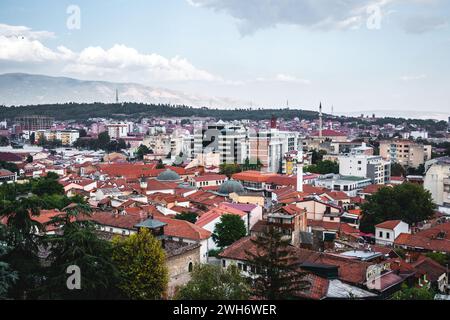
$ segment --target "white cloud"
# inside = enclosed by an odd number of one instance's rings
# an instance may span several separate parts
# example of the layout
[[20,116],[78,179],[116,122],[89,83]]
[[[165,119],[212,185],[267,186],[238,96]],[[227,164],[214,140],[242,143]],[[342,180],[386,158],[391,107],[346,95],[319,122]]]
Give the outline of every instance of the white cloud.
[[283,82],[289,82],[305,84],[309,84],[312,82],[309,80],[305,79],[301,79],[291,75],[281,74],[277,74],[275,78],[275,80]]
[[32,29],[25,26],[14,26],[0,23],[0,36],[10,37],[17,38],[22,38],[20,39],[26,38],[32,40],[44,39],[49,38],[54,38],[54,32],[44,31],[33,31]]
[[208,8],[217,11],[222,11],[227,13],[238,20],[239,30],[244,34],[249,34],[254,32],[259,29],[274,27],[280,24],[297,25],[308,28],[315,29],[352,29],[359,28],[366,20],[368,16],[366,9],[376,4],[381,8],[397,0],[348,0],[340,1],[318,0],[235,0],[187,0],[192,6]]
[[36,40],[32,40],[28,38],[24,38],[12,37],[0,35],[0,60],[6,60],[20,62],[38,62],[56,60],[59,58],[59,53],[52,50],[44,46],[40,41]]
[[[445,12],[445,1],[437,0],[343,0],[337,1],[323,0],[204,0],[186,0],[192,6],[205,8],[220,12],[225,12],[237,20],[239,29],[242,34],[251,34],[260,29],[275,27],[279,25],[294,25],[313,30],[347,30],[358,29],[364,26],[375,17],[381,22],[388,15],[395,13],[397,19],[405,19],[403,27],[407,32],[421,33],[434,30],[445,25],[442,17],[435,18]],[[411,12],[410,8],[420,12],[426,9],[434,13],[433,18],[410,16]],[[399,6],[400,10],[393,10],[392,6]]]
[[56,50],[47,47],[39,40],[54,35],[50,32],[44,31],[33,31],[29,28],[18,26],[10,26],[2,24],[0,28],[0,60],[19,62],[44,63],[42,62],[63,64],[63,71],[69,74],[91,76],[124,75],[128,78],[141,80],[162,81],[190,81],[194,80],[209,81],[222,81],[219,77],[196,67],[186,59],[178,56],[167,58],[155,53],[146,54],[121,44],[117,44],[108,49],[100,47],[88,47],[79,52],[75,52],[63,46],[58,46]]
[[272,77],[269,78],[265,77],[259,77],[254,80],[257,82],[275,82],[294,83],[306,85],[312,84],[310,80],[309,80],[296,77],[296,76],[280,73]]
[[421,75],[410,75],[402,76],[400,79],[403,81],[411,81],[422,80],[427,78],[427,75],[423,74],[419,74]]

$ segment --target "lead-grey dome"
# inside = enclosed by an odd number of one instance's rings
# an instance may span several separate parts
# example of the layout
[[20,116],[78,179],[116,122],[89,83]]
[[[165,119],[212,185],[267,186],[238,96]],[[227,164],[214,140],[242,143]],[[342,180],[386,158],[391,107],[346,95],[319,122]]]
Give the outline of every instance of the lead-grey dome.
[[157,178],[158,181],[177,181],[181,179],[179,175],[174,171],[169,169],[167,169],[159,174]]
[[244,192],[244,189],[241,183],[237,181],[233,180],[229,180],[227,181],[226,181],[219,187],[218,192],[219,194],[228,195],[232,193],[240,193]]

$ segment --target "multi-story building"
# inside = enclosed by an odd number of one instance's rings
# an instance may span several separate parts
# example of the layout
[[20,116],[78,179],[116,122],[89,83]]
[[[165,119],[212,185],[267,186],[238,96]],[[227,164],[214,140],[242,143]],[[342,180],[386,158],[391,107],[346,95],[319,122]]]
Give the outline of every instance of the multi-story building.
[[107,125],[108,135],[109,135],[111,139],[117,139],[128,136],[129,131],[130,133],[130,128],[129,124],[125,123],[112,123]]
[[380,155],[384,158],[390,160],[394,163],[398,163],[404,166],[416,168],[423,164],[427,161],[431,159],[431,145],[426,145],[412,141],[408,140],[389,140],[385,141],[380,141]]
[[80,137],[79,131],[77,130],[40,130],[36,131],[36,140],[40,140],[40,139],[44,138],[49,141],[59,140],[63,143],[61,144],[66,146],[71,145]]
[[283,172],[283,164],[286,154],[290,152],[299,150],[301,146],[299,135],[297,132],[283,131],[276,129],[271,129],[270,131],[256,132],[249,134],[249,158],[252,162],[258,160],[263,164],[262,171],[266,172],[279,173]]
[[366,150],[365,146],[353,149],[349,154],[339,157],[339,173],[344,176],[352,176],[366,178],[370,178],[374,184],[384,184],[390,182],[391,162],[383,159],[381,156],[371,155],[365,154]]
[[428,190],[432,195],[433,200],[437,205],[445,207],[450,209],[450,157],[443,157],[428,161],[425,166],[426,172],[424,183],[424,188]]

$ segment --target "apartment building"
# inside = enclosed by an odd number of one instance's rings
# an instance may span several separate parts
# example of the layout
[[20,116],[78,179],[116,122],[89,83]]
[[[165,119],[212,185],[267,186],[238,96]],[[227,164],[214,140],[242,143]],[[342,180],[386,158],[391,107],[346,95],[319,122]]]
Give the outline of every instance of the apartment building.
[[339,174],[345,176],[350,176],[366,178],[370,178],[374,184],[384,184],[389,183],[391,172],[391,162],[382,158],[381,156],[371,155],[366,154],[365,152],[367,148],[363,146],[353,149],[348,155],[339,156]]
[[404,166],[416,168],[423,164],[427,161],[431,159],[431,152],[432,148],[431,145],[426,145],[412,141],[408,140],[397,140],[388,140],[380,142],[380,156],[394,163],[398,163]]
[[450,157],[443,157],[428,161],[425,166],[426,172],[424,183],[424,188],[428,190],[432,195],[433,200],[437,205],[445,207],[450,209]]
[[40,130],[36,131],[36,139],[39,140],[44,138],[49,141],[59,140],[63,143],[61,144],[66,146],[71,145],[78,139],[80,135],[78,130]]

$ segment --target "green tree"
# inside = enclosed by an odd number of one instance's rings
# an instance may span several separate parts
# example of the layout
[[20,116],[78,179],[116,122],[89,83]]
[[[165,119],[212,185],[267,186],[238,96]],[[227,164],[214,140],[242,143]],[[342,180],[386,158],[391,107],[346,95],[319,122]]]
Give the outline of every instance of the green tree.
[[26,159],[27,164],[28,163],[32,163],[33,161],[33,157],[30,155],[28,155]]
[[164,169],[165,167],[165,166],[162,161],[163,160],[159,159],[157,165],[156,164],[156,169]]
[[450,265],[450,254],[448,254],[437,252],[428,252],[430,253],[426,253],[426,256],[431,259],[435,261],[444,266],[449,265]]
[[434,300],[434,296],[435,296],[434,292],[430,289],[425,287],[417,288],[419,287],[409,287],[405,284],[404,283],[401,290],[395,293],[392,298],[394,300]]
[[243,277],[237,267],[233,265],[225,269],[215,265],[204,264],[194,266],[191,279],[185,286],[181,287],[175,297],[178,300],[248,300],[251,291],[249,281]]
[[184,220],[188,221],[192,223],[194,223],[197,221],[198,215],[194,212],[183,212],[181,213],[176,215],[175,218],[176,219],[180,220]]
[[136,156],[138,160],[143,160],[143,159],[145,155],[150,153],[151,150],[145,145],[140,145],[137,150],[136,152]]
[[220,222],[216,224],[214,232],[212,236],[213,239],[220,248],[223,248],[228,246],[240,239],[246,235],[246,227],[244,222],[239,215],[235,215],[229,214],[221,215]]
[[49,195],[60,194],[60,195],[64,194],[64,187],[56,180],[57,178],[57,174],[55,180],[55,174],[51,172],[44,178],[39,178],[33,181],[32,180],[32,185],[31,189],[32,193],[38,196]]
[[327,174],[332,173],[336,174],[339,173],[339,165],[337,162],[328,160],[323,160],[325,161],[319,161],[315,164],[314,165],[306,166],[304,170],[307,172],[322,174]]
[[295,264],[296,257],[292,250],[289,239],[283,239],[283,234],[274,227],[268,227],[266,231],[251,240],[256,245],[256,252],[245,251],[249,258],[249,264],[254,268],[256,277],[252,286],[254,295],[259,298],[271,300],[279,300],[292,299],[296,298],[298,293],[310,287],[310,283],[305,278],[306,274],[298,269]]
[[97,142],[98,148],[99,148],[103,150],[107,150],[110,142],[110,138],[108,132],[102,132],[98,135]]
[[17,281],[18,277],[18,273],[10,268],[9,264],[2,259],[10,249],[10,248],[6,246],[5,242],[6,230],[5,232],[6,227],[0,224],[0,300],[7,298],[7,294],[10,287]]
[[401,164],[397,163],[392,163],[391,166],[391,176],[406,176],[406,171],[404,167]]
[[402,220],[409,224],[414,224],[432,217],[434,213],[435,207],[432,198],[431,193],[419,185],[410,183],[405,183],[392,187],[382,187],[375,193],[367,198],[367,201],[362,205],[363,215],[361,222],[360,229],[364,232],[374,232],[375,225],[388,220]]
[[242,169],[239,164],[235,163],[222,163],[224,164],[220,164],[219,171],[220,169],[220,173],[226,175],[229,179],[234,174],[242,171]]
[[12,172],[19,173],[19,169],[16,164],[10,162],[0,161],[0,168],[2,168],[8,170]]
[[168,272],[166,264],[166,257],[160,241],[155,238],[147,229],[142,229],[137,233],[132,235],[125,239],[117,237],[113,239],[113,259],[121,274],[122,280],[120,287],[128,298],[132,299],[147,300],[160,299],[166,293],[168,282]]
[[[73,221],[70,217],[74,216],[73,211],[51,220],[50,224],[62,224],[62,232],[57,234],[48,236],[46,243],[51,249],[51,253],[47,260],[51,263],[48,279],[43,287],[43,298],[72,299],[111,299],[120,297],[120,291],[118,287],[120,283],[120,274],[112,259],[112,244],[105,240],[99,238],[96,234],[97,230],[94,224],[89,221]],[[80,290],[69,290],[66,285],[67,275],[66,270],[70,265],[75,265],[80,268],[82,280]]]
[[42,225],[32,218],[40,214],[41,202],[37,199],[23,198],[10,201],[6,200],[0,202],[0,216],[4,216],[7,220],[6,231],[2,236],[0,243],[11,249],[2,257],[3,262],[8,264],[11,269],[16,271],[18,276],[15,285],[9,289],[9,296],[14,299],[21,299],[36,298],[36,291],[39,287],[43,278],[42,267],[38,255],[41,238],[36,234],[42,229]]

